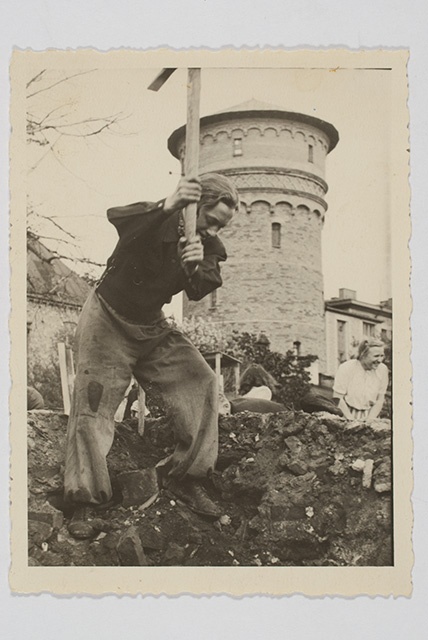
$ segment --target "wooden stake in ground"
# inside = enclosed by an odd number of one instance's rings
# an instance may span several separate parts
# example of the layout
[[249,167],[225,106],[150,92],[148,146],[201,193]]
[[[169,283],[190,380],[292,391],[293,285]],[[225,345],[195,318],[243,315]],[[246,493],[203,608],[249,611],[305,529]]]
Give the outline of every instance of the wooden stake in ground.
[[144,389],[138,385],[138,434],[143,437],[144,433],[145,423],[146,399],[146,395]]
[[60,371],[64,414],[68,416],[70,412],[71,404],[71,400],[75,375],[73,357],[72,351],[70,347],[67,347],[65,343],[57,343]]
[[[187,112],[186,135],[185,165],[184,170],[185,176],[194,177],[198,176],[199,164],[199,138],[200,124],[199,122],[200,114],[201,69],[197,68],[188,68],[187,97]],[[196,234],[197,203],[192,203],[186,207],[184,220],[185,224],[185,236],[187,240],[192,239]],[[147,89],[155,91],[159,90],[175,70],[172,68],[164,68],[152,82]]]

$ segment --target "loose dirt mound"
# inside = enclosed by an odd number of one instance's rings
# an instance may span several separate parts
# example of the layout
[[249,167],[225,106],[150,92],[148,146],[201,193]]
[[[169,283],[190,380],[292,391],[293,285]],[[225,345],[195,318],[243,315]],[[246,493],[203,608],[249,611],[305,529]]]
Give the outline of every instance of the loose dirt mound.
[[213,480],[206,489],[222,508],[223,516],[214,523],[196,515],[184,505],[161,492],[157,500],[148,506],[144,504],[153,491],[155,464],[172,451],[174,444],[170,424],[164,419],[147,420],[144,437],[138,436],[136,424],[118,424],[108,465],[119,504],[103,513],[94,511],[92,522],[100,533],[93,540],[76,541],[66,532],[69,514],[62,503],[62,481],[66,425],[66,417],[50,412],[31,412],[28,419],[29,511],[29,565],[56,565],[249,566],[281,565],[294,566],[375,566],[392,564],[391,475],[390,471],[391,435],[388,423],[378,422],[372,426],[344,421],[328,414],[309,415],[302,412],[261,415],[246,413],[220,418],[220,454]]

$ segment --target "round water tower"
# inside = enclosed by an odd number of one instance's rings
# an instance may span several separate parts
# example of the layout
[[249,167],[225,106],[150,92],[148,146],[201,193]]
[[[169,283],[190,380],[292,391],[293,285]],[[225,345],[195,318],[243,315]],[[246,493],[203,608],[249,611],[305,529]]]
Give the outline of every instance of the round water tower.
[[[252,100],[222,112],[200,118],[200,173],[218,172],[230,177],[240,193],[241,207],[230,225],[220,233],[227,249],[228,259],[222,267],[224,285],[201,302],[185,302],[184,315],[203,315],[215,322],[224,323],[238,330],[269,335],[272,349],[284,352],[299,346],[300,353],[318,355],[321,367],[325,359],[325,340],[323,279],[321,259],[321,233],[327,206],[325,198],[328,188],[325,178],[326,156],[338,143],[338,132],[330,123],[301,113],[289,112],[267,104]],[[169,151],[183,163],[185,152],[185,126],[172,133],[168,141]]]

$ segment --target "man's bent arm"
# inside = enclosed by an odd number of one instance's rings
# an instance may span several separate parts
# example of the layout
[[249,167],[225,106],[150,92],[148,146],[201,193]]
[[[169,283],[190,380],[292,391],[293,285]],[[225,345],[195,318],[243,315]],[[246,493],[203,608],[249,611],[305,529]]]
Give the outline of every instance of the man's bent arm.
[[138,240],[142,237],[152,228],[159,226],[171,213],[164,212],[164,200],[161,200],[156,203],[150,202],[140,202],[120,207],[116,207],[108,209],[107,214],[108,220],[114,225],[118,232],[122,248],[127,247],[132,243]]
[[184,288],[190,300],[196,301],[200,300],[208,294],[222,285],[222,280],[219,265],[219,261],[223,261],[225,258],[215,255],[207,255],[204,259],[197,267],[191,276],[186,276]]

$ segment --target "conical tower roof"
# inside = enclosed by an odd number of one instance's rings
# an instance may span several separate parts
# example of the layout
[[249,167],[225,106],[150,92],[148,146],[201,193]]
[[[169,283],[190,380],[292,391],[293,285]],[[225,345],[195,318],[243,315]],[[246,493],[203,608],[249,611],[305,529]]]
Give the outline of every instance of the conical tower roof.
[[283,111],[283,108],[276,105],[273,105],[253,98],[243,102],[225,109],[224,109],[216,113],[227,113],[245,111]]

